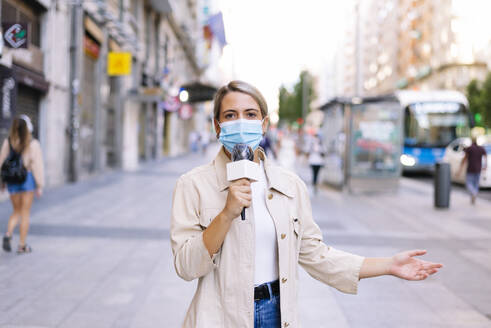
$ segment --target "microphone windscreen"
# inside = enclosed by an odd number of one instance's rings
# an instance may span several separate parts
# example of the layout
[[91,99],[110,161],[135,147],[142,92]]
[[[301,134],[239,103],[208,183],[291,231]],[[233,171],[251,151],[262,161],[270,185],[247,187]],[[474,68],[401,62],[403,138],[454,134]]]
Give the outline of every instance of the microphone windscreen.
[[247,159],[251,161],[253,160],[254,156],[253,152],[250,146],[249,146],[245,144],[236,144],[233,149],[231,156],[232,156],[232,161],[237,161]]

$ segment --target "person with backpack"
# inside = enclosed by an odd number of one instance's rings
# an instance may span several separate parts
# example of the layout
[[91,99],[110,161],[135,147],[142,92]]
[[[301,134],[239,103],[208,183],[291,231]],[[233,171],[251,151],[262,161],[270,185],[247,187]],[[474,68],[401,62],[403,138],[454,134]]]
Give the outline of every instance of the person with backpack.
[[26,239],[29,228],[30,212],[35,192],[37,197],[42,196],[44,181],[44,172],[42,152],[40,144],[37,140],[32,138],[33,127],[31,121],[27,115],[21,115],[13,119],[8,138],[3,143],[0,152],[1,174],[1,185],[3,190],[7,187],[13,207],[13,212],[9,219],[2,246],[4,251],[11,252],[11,242],[14,229],[20,223],[20,237],[17,252],[19,254],[32,252],[32,248],[26,243]]

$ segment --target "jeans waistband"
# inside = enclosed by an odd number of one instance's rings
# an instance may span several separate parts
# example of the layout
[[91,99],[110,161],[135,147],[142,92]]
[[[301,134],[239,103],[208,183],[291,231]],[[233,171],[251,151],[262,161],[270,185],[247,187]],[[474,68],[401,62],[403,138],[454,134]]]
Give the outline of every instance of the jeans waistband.
[[279,295],[279,282],[280,281],[276,280],[275,281],[262,284],[254,288],[254,300],[268,299],[272,297],[272,296],[276,296]]

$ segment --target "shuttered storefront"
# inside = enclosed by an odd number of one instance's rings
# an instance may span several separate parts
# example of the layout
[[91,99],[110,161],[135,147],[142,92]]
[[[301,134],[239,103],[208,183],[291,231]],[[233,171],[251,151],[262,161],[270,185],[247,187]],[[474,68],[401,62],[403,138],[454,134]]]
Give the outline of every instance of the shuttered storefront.
[[84,51],[81,90],[80,124],[79,133],[79,137],[80,147],[79,152],[80,174],[82,177],[94,172],[95,166],[95,130],[96,108],[96,88],[99,87],[95,85],[96,79],[97,60],[99,56],[100,46],[96,40],[87,33],[84,36]]
[[118,77],[109,77],[109,84],[110,88],[105,120],[106,120],[106,132],[105,139],[106,157],[107,155],[106,162],[107,166],[112,168],[117,167],[119,162],[118,151],[118,130],[120,131],[122,123],[121,122],[121,117],[118,118],[117,112],[118,100]]
[[31,119],[33,126],[33,132],[32,134],[34,138],[38,139],[39,133],[39,104],[41,95],[39,91],[29,87],[20,84],[18,85],[17,104],[17,115],[25,114]]
[[82,101],[80,113],[80,128],[79,132],[80,150],[79,157],[80,155],[80,173],[83,175],[90,173],[94,170],[94,138],[95,116],[95,90],[94,86],[95,76],[96,61],[88,56],[84,56],[83,65],[83,79],[81,91],[81,99]]

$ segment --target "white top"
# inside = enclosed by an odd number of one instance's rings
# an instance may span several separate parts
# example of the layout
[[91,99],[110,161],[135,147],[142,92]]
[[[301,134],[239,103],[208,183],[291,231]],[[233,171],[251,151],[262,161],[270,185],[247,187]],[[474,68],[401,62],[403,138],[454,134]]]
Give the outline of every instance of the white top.
[[252,208],[255,220],[255,266],[254,281],[256,286],[266,282],[270,282],[278,279],[278,252],[276,232],[275,226],[272,218],[266,206],[266,201],[267,179],[265,173],[263,161],[260,161],[260,173],[258,181],[251,183],[252,195]]
[[308,161],[310,165],[324,165],[324,159],[322,155],[325,151],[323,146],[318,138],[314,138],[311,143],[309,154]]

